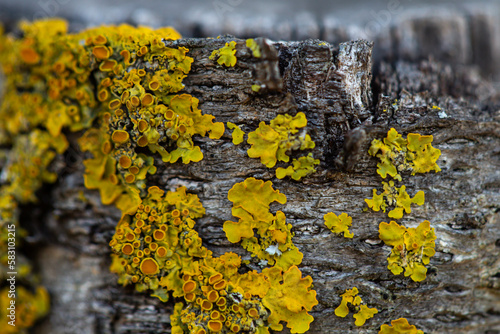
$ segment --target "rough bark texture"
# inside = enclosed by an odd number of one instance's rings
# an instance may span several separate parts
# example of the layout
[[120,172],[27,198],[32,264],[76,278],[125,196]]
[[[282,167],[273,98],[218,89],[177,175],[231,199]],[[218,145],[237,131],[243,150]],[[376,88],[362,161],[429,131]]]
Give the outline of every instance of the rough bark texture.
[[85,1],[67,0],[1,0],[0,5],[0,21],[13,28],[20,19],[33,19],[54,16],[65,17],[70,21],[72,29],[77,30],[93,25],[129,23],[156,27],[172,25],[186,37],[215,37],[219,35],[228,34],[243,38],[264,36],[274,40],[304,40],[308,38],[318,38],[334,44],[350,40],[365,39],[374,41],[374,60],[400,60],[419,61],[430,56],[457,66],[466,65],[476,65],[486,78],[500,80],[500,62],[496,61],[500,56],[500,3],[496,0],[360,0],[356,1],[342,0],[314,0],[308,1],[294,0],[280,1],[258,0],[211,0],[207,1],[191,0],[152,0],[138,3],[134,0],[89,0]]
[[[238,63],[233,69],[217,66],[207,58],[211,51],[224,45],[226,38],[212,40],[188,39],[172,42],[172,46],[186,46],[195,60],[192,71],[185,81],[185,91],[200,99],[200,108],[220,121],[240,124],[247,133],[281,113],[305,112],[309,131],[316,144],[314,155],[322,160],[318,172],[300,182],[275,179],[274,172],[246,154],[247,144],[234,146],[228,133],[220,140],[198,140],[205,157],[200,163],[165,165],[158,161],[159,171],[150,183],[171,190],[182,184],[199,196],[207,211],[196,227],[206,246],[218,255],[230,250],[248,258],[243,248],[228,242],[222,229],[223,222],[232,218],[227,193],[233,184],[251,176],[271,181],[288,198],[287,205],[272,206],[284,212],[295,233],[294,242],[305,255],[300,270],[313,277],[319,303],[311,312],[315,318],[309,333],[373,333],[390,320],[405,317],[425,333],[500,333],[500,136],[499,93],[469,68],[454,69],[449,65],[432,61],[379,63],[372,84],[371,61],[372,43],[363,41],[345,43],[335,46],[312,40],[291,43],[260,40],[264,50],[262,59],[253,58],[242,42],[238,47]],[[101,205],[98,193],[84,189],[82,156],[76,148],[74,133],[72,149],[54,164],[62,172],[58,183],[40,190],[41,204],[23,209],[22,221],[34,237],[27,251],[32,253],[44,284],[53,296],[51,314],[35,328],[35,333],[169,333],[172,305],[133,291],[131,287],[118,286],[115,276],[109,272],[109,243],[120,214],[115,208]],[[389,220],[385,213],[362,212],[373,188],[380,189],[381,179],[376,173],[376,160],[366,153],[372,139],[384,137],[390,126],[402,133],[414,132],[434,135],[434,146],[441,149],[440,172],[403,178],[409,193],[424,189],[427,202],[399,221],[410,228],[427,219],[437,231],[436,254],[431,260],[426,281],[419,283],[387,271],[386,259],[390,249],[378,239],[378,223]],[[364,301],[380,312],[360,328],[355,327],[352,317],[338,318],[333,312],[340,302],[339,294],[355,285]],[[323,226],[323,214],[347,212],[353,217],[353,240],[334,235]],[[268,86],[255,95],[249,87],[257,82]],[[444,114],[430,108],[439,104]]]
[[[159,170],[150,183],[171,190],[182,184],[199,196],[208,212],[196,226],[206,246],[217,254],[232,251],[248,257],[242,248],[228,242],[222,229],[223,222],[232,218],[227,193],[233,184],[251,176],[273,181],[275,187],[287,195],[287,204],[271,207],[283,211],[294,228],[294,242],[304,254],[301,270],[313,278],[319,302],[312,313],[315,318],[309,333],[376,333],[382,324],[403,316],[426,333],[500,333],[500,90],[479,74],[491,79],[499,74],[500,32],[498,3],[493,3],[485,9],[465,5],[448,12],[401,12],[372,36],[375,43],[372,56],[372,43],[363,41],[321,46],[320,41],[290,42],[261,41],[264,51],[262,59],[253,58],[242,42],[238,47],[236,68],[221,68],[208,59],[211,51],[224,45],[225,39],[188,39],[172,42],[172,46],[186,46],[195,60],[192,71],[185,80],[185,92],[199,98],[201,111],[214,115],[217,121],[237,123],[248,133],[281,113],[304,112],[308,119],[308,130],[316,144],[313,155],[322,160],[318,172],[300,182],[275,179],[273,170],[246,156],[247,144],[234,146],[228,133],[220,140],[198,139],[205,157],[200,163],[164,165],[158,160]],[[51,314],[34,329],[34,333],[132,334],[145,333],[169,333],[172,305],[118,285],[115,276],[109,272],[109,243],[120,214],[116,209],[102,205],[98,193],[83,187],[83,156],[77,149],[76,134],[69,134],[73,147],[53,164],[61,174],[58,183],[39,190],[40,203],[22,208],[22,223],[32,234],[23,252],[31,254],[44,284],[52,294]],[[434,147],[441,149],[440,172],[403,178],[409,193],[425,190],[426,203],[398,222],[412,228],[427,218],[436,229],[436,254],[431,260],[426,281],[419,283],[387,271],[386,259],[390,249],[378,239],[378,224],[388,220],[386,213],[362,212],[373,188],[380,189],[381,179],[376,172],[376,159],[366,154],[371,141],[385,136],[390,126],[402,133],[434,134]],[[279,39],[321,38],[334,43],[354,38],[375,19],[370,18],[354,26],[345,24],[338,15],[325,12],[321,19],[309,14],[297,15],[292,25],[263,14],[262,20],[243,23],[245,30],[237,30],[238,16],[230,16],[223,27],[204,16],[181,17],[180,28],[186,36],[217,35],[224,31],[242,36],[263,35]],[[361,328],[355,327],[353,317],[339,318],[333,314],[340,301],[339,294],[356,285],[364,301],[380,311]],[[353,240],[333,235],[323,224],[323,214],[347,212],[353,217]],[[75,22],[87,22],[84,13],[61,6]],[[257,95],[249,89],[255,82],[267,86]],[[133,23],[148,23],[132,17]],[[431,107],[442,107],[441,113]]]

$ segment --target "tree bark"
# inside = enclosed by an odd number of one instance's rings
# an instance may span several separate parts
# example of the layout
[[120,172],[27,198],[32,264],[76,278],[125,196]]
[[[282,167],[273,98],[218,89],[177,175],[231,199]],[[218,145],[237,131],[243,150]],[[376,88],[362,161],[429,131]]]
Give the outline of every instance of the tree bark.
[[[168,190],[184,185],[199,196],[207,213],[195,225],[206,246],[217,256],[231,250],[249,259],[249,254],[237,244],[230,244],[222,229],[223,221],[232,219],[227,193],[234,184],[250,177],[273,181],[274,186],[287,196],[287,205],[273,205],[272,210],[283,210],[295,233],[294,243],[304,255],[300,270],[313,278],[319,303],[311,313],[315,319],[308,333],[375,333],[385,323],[403,316],[426,333],[496,333],[500,331],[500,140],[499,91],[481,80],[474,69],[466,67],[459,69],[434,61],[377,63],[372,81],[372,43],[364,41],[349,42],[335,46],[315,40],[300,42],[273,42],[261,39],[263,57],[254,59],[242,40],[226,37],[218,39],[184,39],[168,43],[173,47],[186,46],[194,60],[192,71],[185,80],[185,92],[199,98],[202,112],[214,115],[217,121],[237,123],[247,133],[255,130],[261,121],[268,122],[279,114],[303,111],[308,119],[308,132],[316,143],[313,153],[321,162],[317,172],[299,182],[275,179],[274,172],[246,154],[249,144],[233,145],[228,131],[220,140],[197,139],[205,158],[201,162],[188,164],[164,164],[157,159],[158,171],[149,184]],[[40,190],[40,204],[24,207],[21,220],[32,236],[27,248],[52,299],[51,314],[35,328],[34,333],[169,333],[173,305],[117,284],[115,275],[109,272],[110,250],[108,244],[121,214],[114,207],[102,205],[98,193],[83,187],[83,156],[75,145],[79,134],[67,134],[73,146],[53,164],[60,173],[59,182]],[[376,159],[367,154],[372,139],[382,139],[392,126],[405,135],[410,132],[434,136],[433,146],[443,152],[438,162],[442,172],[406,177],[402,180],[411,195],[420,189],[426,193],[425,205],[416,207],[398,223],[412,228],[427,219],[436,230],[436,255],[431,259],[426,280],[420,283],[392,274],[387,268],[388,247],[378,238],[378,223],[391,220],[383,212],[363,211],[366,206],[364,199],[372,196],[372,188],[381,189],[381,179],[376,172]],[[333,314],[341,299],[339,295],[353,286],[357,286],[364,302],[380,311],[362,327],[356,327],[351,316],[340,318]],[[325,228],[323,217],[327,212],[346,213],[353,217],[353,240],[337,236]],[[234,68],[221,67],[207,58],[211,52],[236,39],[238,63]],[[251,89],[252,84],[266,85],[257,95]],[[442,113],[431,107],[440,106]]]
[[118,7],[116,1],[110,0],[88,1],[84,2],[71,0],[3,0],[0,4],[0,20],[8,28],[14,28],[21,19],[31,20],[53,16],[67,18],[73,31],[77,31],[89,26],[127,23],[157,27],[173,26],[185,37],[215,37],[226,33],[243,38],[264,36],[274,40],[304,40],[308,38],[321,39],[333,44],[351,40],[367,39],[375,42],[373,54],[375,61],[404,59],[410,61],[419,61],[430,56],[456,66],[469,65],[477,66],[483,75],[491,80],[500,80],[500,63],[495,60],[500,58],[500,3],[495,0],[359,0],[355,2],[346,0],[317,0],[306,2],[298,0],[277,1],[259,0],[215,0],[209,1],[185,0],[156,1],[142,2],[139,6],[135,0],[121,0]]

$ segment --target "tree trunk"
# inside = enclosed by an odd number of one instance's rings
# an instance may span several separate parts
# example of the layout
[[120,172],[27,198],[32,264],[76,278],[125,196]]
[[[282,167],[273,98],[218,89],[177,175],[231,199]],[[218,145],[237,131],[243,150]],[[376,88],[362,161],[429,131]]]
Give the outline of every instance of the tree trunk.
[[[249,144],[233,145],[228,131],[220,140],[198,139],[205,159],[188,165],[155,163],[160,168],[149,184],[171,191],[181,184],[199,196],[207,213],[195,225],[205,245],[217,255],[231,250],[249,259],[249,252],[228,241],[222,228],[224,221],[233,219],[227,193],[234,184],[250,177],[273,181],[274,186],[287,196],[286,205],[272,205],[272,211],[283,210],[295,233],[294,243],[304,255],[300,270],[313,278],[319,304],[311,312],[315,319],[308,333],[376,333],[382,324],[404,317],[426,333],[496,333],[500,331],[500,138],[499,91],[481,79],[473,68],[463,67],[459,69],[434,61],[377,63],[372,81],[372,43],[364,41],[349,42],[335,46],[315,40],[300,42],[273,42],[262,39],[263,56],[255,59],[242,40],[227,37],[218,39],[184,39],[168,43],[175,47],[186,46],[194,60],[192,71],[184,81],[186,92],[198,98],[203,113],[215,115],[217,121],[237,123],[247,133],[255,130],[261,121],[269,122],[279,114],[303,111],[308,119],[308,132],[316,143],[313,156],[322,161],[316,173],[298,182],[288,179],[276,180],[274,172],[246,154]],[[68,134],[72,145],[69,151],[55,162],[60,172],[59,182],[41,189],[39,205],[23,207],[22,223],[34,237],[28,249],[52,298],[51,313],[35,328],[34,333],[169,333],[173,305],[117,284],[115,275],[110,273],[109,242],[121,214],[114,207],[102,205],[97,191],[87,190],[83,185],[83,157],[76,145],[77,134]],[[427,219],[436,230],[436,255],[431,258],[426,279],[418,284],[407,277],[393,275],[387,268],[388,247],[378,238],[378,223],[390,220],[384,212],[362,211],[374,188],[380,190],[382,180],[376,172],[376,159],[367,154],[372,139],[382,139],[392,126],[405,135],[411,132],[434,136],[433,146],[442,151],[438,164],[443,171],[403,178],[409,194],[425,191],[425,205],[416,207],[398,223],[412,228]],[[339,295],[354,286],[358,288],[364,302],[380,311],[362,327],[356,327],[351,316],[340,318],[333,314],[341,299]],[[353,240],[332,234],[325,226],[323,217],[327,212],[346,213],[353,217]],[[233,40],[238,41],[237,64],[234,68],[221,67],[208,60],[211,51]],[[256,94],[250,89],[254,83],[264,87]]]

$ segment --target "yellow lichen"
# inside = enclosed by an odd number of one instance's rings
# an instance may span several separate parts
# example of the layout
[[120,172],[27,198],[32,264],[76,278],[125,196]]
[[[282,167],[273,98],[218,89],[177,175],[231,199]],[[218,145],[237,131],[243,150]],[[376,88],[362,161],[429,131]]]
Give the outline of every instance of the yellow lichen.
[[282,179],[287,176],[289,176],[294,180],[299,181],[303,177],[307,176],[315,172],[316,172],[315,165],[319,165],[320,162],[319,159],[314,159],[311,152],[308,156],[299,157],[299,159],[292,159],[292,165],[285,168],[280,167],[276,169],[276,176],[278,179]]
[[[196,304],[182,310],[177,315],[173,315],[173,323],[179,323],[181,328],[189,330],[192,323],[197,323],[198,330],[213,330],[212,326],[201,319],[209,319],[214,320],[222,318],[229,320],[229,322],[223,322],[221,330],[229,331],[235,329],[259,333],[267,331],[267,325],[263,327],[263,321],[268,322],[272,308],[266,305],[265,296],[271,297],[273,293],[271,279],[264,270],[261,274],[253,272],[241,275],[236,272],[241,260],[234,254],[228,253],[218,258],[207,258],[200,267],[202,275],[198,275],[197,279],[204,277],[199,286],[185,294],[185,300],[197,300]],[[290,302],[299,303],[303,302],[296,296],[290,296]],[[281,270],[276,269],[279,277],[272,277],[278,280],[282,280],[283,274]],[[236,258],[236,263],[232,264]]]
[[358,291],[359,290],[355,287],[352,288],[345,291],[345,293],[340,296],[342,298],[341,303],[335,310],[335,314],[339,317],[343,317],[347,316],[349,312],[348,303],[349,303],[355,306],[359,305],[361,303],[361,299],[358,295],[357,297]]
[[263,304],[271,311],[268,320],[271,329],[279,331],[284,327],[279,323],[284,320],[292,333],[304,333],[309,329],[309,325],[314,318],[307,313],[318,303],[316,296],[316,291],[311,290],[312,280],[309,276],[302,278],[301,272],[296,266],[292,266],[286,271],[282,273],[280,269],[276,268],[265,269],[262,273],[270,279],[271,286],[267,294],[263,299]]
[[235,46],[236,48],[236,42],[232,41],[228,43],[225,43],[225,46],[217,50],[214,50],[209,57],[210,60],[214,60],[217,59],[217,63],[220,65],[224,65],[227,67],[233,67],[236,65],[237,59],[235,55],[236,51]]
[[[311,277],[301,278],[301,273],[296,266],[285,272],[276,267],[264,269],[261,274],[254,271],[242,275],[237,273],[237,269],[226,271],[232,267],[226,255],[219,258],[208,258],[199,266],[200,272],[197,276],[185,275],[186,286],[184,298],[190,305],[186,308],[176,304],[172,317],[172,333],[190,332],[199,333],[207,333],[214,330],[228,332],[269,333],[268,328],[275,329],[282,328],[281,321],[285,321],[294,333],[304,333],[308,328],[312,318],[307,312],[317,303],[315,291],[311,290]],[[191,283],[193,279],[200,281],[199,285]],[[232,258],[237,258],[236,254],[226,253]]]
[[358,296],[358,288],[354,287],[345,291],[345,293],[340,296],[342,298],[341,303],[335,310],[335,314],[340,317],[344,317],[348,315],[349,311],[349,307],[348,304],[351,304],[355,308],[356,312],[353,316],[355,319],[355,326],[362,326],[366,321],[374,316],[379,311],[375,308],[370,308],[363,304],[363,302],[360,296]]
[[412,161],[412,175],[415,175],[417,173],[426,173],[432,171],[438,172],[442,170],[439,167],[436,163],[437,159],[440,157],[441,151],[431,146],[433,139],[433,135],[426,136],[422,136],[418,134],[410,133],[407,137],[408,143],[407,147],[409,151],[407,155],[408,160]]
[[[278,161],[289,162],[289,155],[292,150],[300,150],[313,149],[315,144],[310,137],[303,128],[307,126],[307,120],[304,113],[300,112],[295,116],[285,115],[279,115],[274,119],[268,125],[261,121],[259,127],[253,132],[249,133],[247,142],[251,145],[247,152],[249,157],[254,158],[260,158],[261,162],[269,168],[274,167]],[[320,163],[313,159],[311,154],[311,156],[299,158],[299,160],[294,160],[294,165],[289,169],[280,168],[277,174],[281,178],[287,175],[291,175],[298,179],[314,171],[313,165]]]
[[261,57],[261,53],[259,45],[254,39],[247,39],[246,41],[246,45],[252,52],[253,57],[259,58]]
[[410,171],[413,176],[417,173],[426,173],[432,171],[439,172],[441,168],[435,163],[441,154],[440,150],[436,149],[431,146],[433,139],[433,135],[424,136],[413,133],[409,133],[406,140],[392,127],[383,140],[374,139],[369,150],[369,154],[377,157],[380,161],[377,165],[377,173],[385,178],[389,175],[395,179],[401,181],[401,176],[399,172]]
[[[283,212],[279,211],[274,216],[269,210],[269,205],[275,201],[282,204],[286,203],[286,196],[273,189],[270,181],[265,182],[254,178],[248,178],[243,182],[235,184],[228,193],[228,199],[233,202],[232,215],[239,218],[239,222],[226,221],[223,228],[229,241],[235,243],[241,241],[243,247],[260,259],[270,264],[275,264],[286,270],[294,264],[300,264],[303,255],[292,242],[291,224],[286,224],[286,218]],[[255,237],[254,229],[258,233]]]
[[[146,192],[146,175],[155,173],[154,157],[135,152],[136,147],[148,147],[153,153],[158,152],[165,161],[174,162],[181,157],[185,163],[201,160],[202,156],[200,149],[192,143],[192,136],[209,134],[210,138],[220,138],[224,131],[223,123],[213,123],[213,116],[203,115],[197,107],[198,100],[188,95],[172,95],[183,88],[182,80],[189,71],[193,59],[186,56],[188,50],[184,48],[175,49],[166,47],[164,41],[181,37],[172,28],[153,30],[145,27],[137,28],[125,25],[90,29],[74,34],[67,34],[67,22],[60,20],[42,20],[35,23],[22,23],[23,37],[19,39],[0,35],[0,60],[5,78],[5,96],[0,107],[0,145],[13,147],[6,153],[11,157],[3,168],[4,182],[0,191],[10,200],[1,202],[0,215],[7,217],[8,208],[16,202],[35,201],[34,192],[45,182],[54,182],[57,175],[48,169],[56,154],[62,154],[68,146],[62,129],[67,128],[71,131],[87,130],[79,141],[82,151],[89,151],[93,157],[84,161],[86,169],[84,180],[87,188],[100,190],[103,203],[116,205],[124,214],[136,212]],[[135,256],[132,262],[141,275],[147,275],[143,282],[137,275],[120,279],[138,284],[139,289],[145,285],[150,288],[155,285],[154,275],[159,271],[160,261],[149,256],[154,253],[169,257],[169,248],[161,245],[159,240],[169,238],[165,230],[154,234],[155,242],[147,235],[144,240],[151,243],[148,249],[138,248],[135,232],[124,235],[124,243],[118,251],[127,256]],[[159,65],[146,69],[129,67],[138,64],[154,63]],[[118,272],[123,273],[122,262],[115,259],[112,267]],[[186,245],[201,243],[193,236],[187,235]],[[24,264],[18,263],[19,280],[25,276]],[[159,298],[165,299],[165,291],[153,289]],[[192,213],[196,216],[201,209],[194,205]],[[32,309],[31,313],[35,318],[41,314]],[[167,145],[174,150],[169,152],[161,145]],[[182,204],[181,221],[186,209]],[[90,128],[95,123],[99,128]],[[19,236],[24,233],[18,228]]]
[[366,321],[367,320],[371,318],[376,314],[379,312],[376,308],[370,308],[365,305],[360,305],[359,307],[359,311],[355,314],[353,316],[355,319],[355,325],[358,326],[363,326]]
[[423,334],[425,333],[421,330],[417,330],[416,326],[412,325],[408,323],[407,319],[403,318],[399,318],[401,319],[393,320],[391,322],[391,326],[387,325],[388,324],[383,324],[380,329],[379,334]]
[[[92,147],[80,141],[85,149],[95,156],[87,162],[86,185],[100,190],[106,204],[117,202],[120,209],[137,200],[136,192],[144,192],[145,172],[154,173],[153,158],[138,155],[133,150],[135,146],[148,147],[153,153],[158,152],[164,161],[175,162],[181,157],[184,163],[201,160],[203,156],[199,148],[192,143],[192,135],[204,135],[210,131],[210,138],[220,138],[224,130],[223,123],[212,123],[213,116],[203,115],[197,107],[198,100],[186,94],[176,96],[170,95],[183,88],[182,80],[189,71],[193,59],[186,56],[188,50],[184,48],[175,49],[166,47],[162,39],[174,39],[180,36],[170,28],[163,28],[155,31],[148,28],[134,28],[126,25],[90,29],[76,34],[66,34],[67,24],[60,20],[48,20],[23,25],[24,38],[19,40],[9,38],[5,39],[8,49],[34,48],[40,57],[39,61],[29,61],[28,68],[22,58],[11,57],[11,53],[3,53],[1,59],[7,79],[7,99],[0,108],[0,114],[5,120],[4,126],[0,126],[0,141],[8,141],[13,135],[37,126],[45,127],[59,145],[65,144],[65,138],[57,138],[65,125],[74,131],[90,127],[95,118],[99,117],[101,141],[97,143],[103,147]],[[143,69],[126,70],[127,66],[136,63],[141,57],[143,61],[164,64],[157,69],[147,72]],[[121,169],[114,168],[111,158],[123,159],[124,154],[129,157],[131,166],[120,164]],[[97,80],[97,87],[93,87],[90,76],[96,68],[101,72],[93,75]],[[23,72],[36,72],[44,75],[24,76],[30,80],[20,79]],[[165,151],[164,144],[178,146],[171,152]],[[19,86],[25,91],[32,89],[32,93],[16,94]],[[49,162],[54,154],[50,153],[42,157]],[[93,129],[84,139],[94,136]],[[25,58],[33,58],[28,51]],[[23,191],[28,196],[28,187]],[[94,96],[95,88],[99,94]]]
[[110,244],[114,254],[111,270],[120,276],[119,283],[126,285],[133,283],[138,291],[152,290],[154,295],[164,301],[168,300],[168,292],[172,291],[174,296],[178,297],[183,295],[183,288],[182,273],[191,267],[196,258],[203,258],[212,253],[201,245],[201,240],[193,228],[195,223],[193,218],[201,217],[204,213],[204,209],[196,195],[186,194],[185,188],[180,188],[175,192],[169,192],[165,195],[158,187],[150,187],[147,194],[135,211],[124,215],[117,226],[115,234]]
[[379,226],[379,237],[387,245],[393,247],[388,258],[388,268],[393,274],[398,275],[404,271],[404,275],[417,282],[422,281],[426,278],[427,269],[425,265],[429,264],[430,257],[434,256],[435,252],[435,240],[436,238],[434,228],[430,228],[430,221],[421,222],[417,228],[406,228],[397,224],[396,222],[392,221],[388,224],[382,221]]
[[50,172],[48,168],[55,156],[64,152],[69,145],[63,135],[58,135],[54,137],[47,132],[39,129],[34,129],[31,133],[16,136],[13,145],[11,152],[16,153],[11,155],[2,171],[2,180],[4,184],[1,188],[3,193],[12,195],[19,202],[32,202],[36,201],[35,192],[41,187],[43,183],[51,183],[55,182],[57,178],[57,174]]
[[[0,144],[11,147],[3,174],[5,178],[0,199],[0,214],[3,221],[17,224],[16,203],[35,200],[34,194],[43,182],[54,182],[57,176],[49,170],[55,156],[64,152],[68,145],[64,135],[69,131],[86,130],[78,141],[81,150],[86,153],[84,183],[87,188],[99,190],[103,204],[113,204],[123,212],[110,244],[113,252],[110,270],[119,276],[119,284],[134,286],[137,291],[145,291],[165,302],[172,296],[184,300],[176,305],[172,319],[172,332],[231,332],[267,333],[269,328],[280,329],[282,320],[295,332],[305,332],[313,318],[308,313],[317,302],[310,277],[303,278],[298,267],[303,257],[291,241],[293,234],[284,214],[280,210],[274,215],[268,211],[270,202],[285,203],[287,197],[272,188],[272,183],[253,179],[236,185],[228,198],[234,203],[232,212],[239,222],[223,225],[230,239],[242,241],[242,245],[262,261],[275,266],[260,272],[251,271],[243,274],[241,257],[231,252],[217,258],[204,246],[194,227],[196,218],[203,216],[205,211],[197,196],[187,193],[183,187],[166,194],[157,186],[147,187],[147,176],[156,173],[155,153],[165,162],[173,163],[181,159],[185,164],[203,159],[201,149],[193,143],[193,137],[208,135],[212,139],[219,139],[224,133],[224,125],[213,121],[214,116],[201,114],[196,97],[179,93],[193,61],[185,47],[168,48],[163,40],[180,38],[170,27],[154,30],[144,27],[135,28],[127,25],[95,28],[72,34],[67,34],[67,23],[61,20],[47,20],[23,25],[23,38],[0,37],[0,60],[6,80],[6,96],[0,107]],[[308,123],[300,112],[296,117],[282,116],[270,122],[273,131],[291,138],[282,139],[277,151],[281,162],[290,150],[311,148],[315,145],[302,129]],[[32,306],[16,311],[28,320],[18,326],[28,325],[47,312],[46,291],[29,298]],[[236,42],[230,42],[218,52],[218,64],[235,66]],[[17,268],[23,279],[31,267],[20,263]],[[244,134],[234,127],[233,140],[241,142]],[[236,231],[230,224],[245,226],[242,232]],[[286,304],[276,299],[285,295]],[[3,239],[5,225],[0,225]]]
[[331,212],[324,215],[324,218],[326,227],[332,231],[332,233],[341,234],[342,232],[345,238],[353,238],[353,234],[349,230],[350,225],[351,227],[352,221],[352,217],[348,216],[347,213],[343,213],[339,216]]
[[261,87],[261,85],[255,84],[254,83],[251,87],[252,91],[256,92],[256,93],[260,91]]
[[425,201],[425,196],[423,191],[418,191],[412,199],[406,191],[406,186],[403,185],[398,188],[394,186],[394,182],[392,180],[388,182],[390,183],[382,182],[384,190],[381,194],[378,194],[376,189],[373,189],[373,195],[372,199],[364,199],[368,206],[368,207],[377,212],[381,210],[386,213],[386,207],[395,207],[387,214],[391,218],[398,219],[402,218],[404,213],[411,214],[411,204],[423,205]]
[[243,137],[245,133],[246,132],[242,131],[240,127],[235,124],[231,122],[227,122],[227,125],[228,129],[233,129],[232,136],[232,141],[234,145],[238,145],[243,142]]
[[[230,330],[238,325],[243,330],[254,332],[252,328],[266,331],[265,321],[269,321],[269,326],[276,326],[284,319],[295,332],[304,332],[312,318],[307,313],[315,303],[315,293],[310,287],[310,278],[300,279],[300,271],[293,265],[288,273],[277,267],[271,268],[269,272],[239,274],[238,270],[241,265],[241,258],[233,253],[227,253],[218,258],[212,257],[212,253],[202,246],[200,238],[193,228],[195,223],[193,219],[201,217],[205,212],[197,196],[186,193],[186,189],[181,187],[175,192],[169,192],[165,195],[158,187],[149,187],[148,194],[134,212],[124,215],[117,227],[115,235],[110,243],[114,253],[111,270],[120,276],[119,283],[126,285],[133,283],[138,291],[151,290],[152,295],[164,301],[168,300],[170,292],[174,297],[183,297],[187,306],[172,315],[173,332],[191,330],[196,322],[199,331]],[[238,204],[238,208],[250,215],[265,217],[268,212],[269,203],[265,200],[255,205],[237,194],[232,194],[231,198]],[[273,300],[276,293],[289,294],[288,302],[299,305],[286,311],[278,309]],[[287,200],[284,196],[271,188],[269,184],[265,189],[269,198],[281,201]],[[298,284],[304,284],[304,297],[295,294],[293,288]],[[278,315],[284,312],[291,317],[283,319]],[[247,182],[251,186],[258,187],[258,182]],[[225,321],[217,322],[222,318],[234,320],[227,323]],[[282,241],[283,235],[276,236]],[[297,274],[299,283],[295,282]]]
[[27,328],[32,327],[36,320],[46,315],[50,307],[49,296],[45,288],[38,286],[32,291],[29,290],[22,286],[16,286],[14,296],[10,296],[11,290],[5,288],[0,291],[0,328],[4,334],[12,334],[25,332]]
[[[248,178],[243,182],[235,184],[228,193],[228,198],[233,204],[232,215],[247,222],[258,222],[262,221],[267,222],[275,218],[269,211],[269,205],[275,201],[282,204],[286,204],[286,196],[277,190],[274,190],[270,181],[265,182],[254,178]],[[239,239],[230,238],[230,241],[238,242]]]
[[[105,132],[94,129],[89,129],[79,140],[82,151],[90,151],[94,158],[85,160],[83,163],[86,168],[84,176],[84,183],[87,188],[92,189],[99,189],[101,196],[101,201],[105,204],[110,204],[115,203],[116,206],[124,212],[134,211],[140,201],[139,188],[132,187],[131,182],[128,182],[117,175],[117,164],[115,159],[110,154],[112,150],[109,135]],[[118,169],[122,170],[122,166],[118,164]]]

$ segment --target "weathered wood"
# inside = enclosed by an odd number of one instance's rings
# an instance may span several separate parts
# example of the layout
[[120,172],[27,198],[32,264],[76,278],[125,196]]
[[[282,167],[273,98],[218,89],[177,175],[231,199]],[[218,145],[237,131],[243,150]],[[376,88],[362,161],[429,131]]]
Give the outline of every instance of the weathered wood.
[[500,58],[500,3],[495,0],[451,0],[429,1],[394,0],[361,0],[357,1],[339,0],[319,0],[307,2],[292,0],[271,2],[267,0],[223,0],[199,1],[195,0],[142,2],[139,6],[135,0],[121,0],[119,7],[115,1],[105,0],[86,2],[71,0],[3,0],[0,6],[0,21],[12,28],[21,19],[33,19],[56,16],[68,19],[73,30],[80,30],[85,27],[102,24],[120,24],[125,22],[156,27],[172,25],[185,37],[215,37],[226,33],[243,38],[264,36],[274,40],[304,40],[308,38],[318,38],[334,44],[350,40],[367,39],[376,42],[373,53],[375,61],[404,59],[411,61],[419,61],[431,57],[457,66],[466,65],[476,65],[484,76],[492,80],[500,80],[500,63],[495,60]]
[[[294,242],[305,255],[300,270],[313,278],[319,302],[312,313],[315,318],[309,333],[376,333],[382,324],[403,316],[427,333],[494,333],[500,330],[500,159],[499,92],[477,78],[471,68],[456,69],[433,61],[384,63],[378,65],[372,86],[371,61],[372,44],[364,41],[344,43],[337,47],[316,41],[274,43],[262,39],[267,48],[261,59],[253,58],[242,40],[238,47],[238,62],[235,68],[220,67],[208,58],[212,50],[223,46],[228,39],[187,39],[171,42],[171,46],[186,46],[195,60],[192,71],[185,80],[185,92],[199,98],[201,111],[214,115],[218,121],[237,123],[247,133],[256,129],[259,122],[272,120],[278,114],[302,111],[307,115],[309,132],[317,145],[313,152],[321,161],[318,172],[300,182],[275,179],[273,170],[246,156],[247,144],[233,146],[228,131],[220,140],[198,139],[205,157],[200,163],[164,165],[157,160],[158,172],[150,183],[171,190],[182,184],[198,195],[207,211],[207,215],[197,221],[197,228],[206,246],[217,254],[232,251],[249,258],[243,248],[228,242],[222,229],[223,222],[232,218],[227,193],[233,184],[250,176],[273,181],[275,187],[288,196],[287,204],[271,206],[284,212],[295,233]],[[29,246],[43,282],[52,295],[52,312],[36,329],[37,333],[169,333],[169,316],[173,306],[116,284],[116,276],[109,272],[109,243],[120,214],[115,208],[101,205],[98,193],[83,188],[83,157],[76,148],[75,134],[70,136],[73,148],[54,164],[61,172],[59,183],[41,190],[41,204],[23,209],[22,222],[38,241]],[[431,260],[426,281],[417,283],[388,271],[386,260],[389,250],[378,238],[378,223],[389,220],[385,213],[363,212],[365,198],[371,197],[372,188],[380,188],[381,179],[376,173],[376,160],[366,153],[372,139],[384,137],[391,126],[403,133],[414,132],[434,135],[434,146],[443,151],[439,162],[442,172],[403,178],[409,193],[425,190],[426,204],[416,208],[400,222],[412,228],[427,218],[437,230],[436,254]],[[339,293],[356,285],[365,302],[380,312],[360,328],[355,327],[352,317],[338,318],[333,312],[340,302]],[[353,240],[335,236],[323,226],[323,214],[347,212],[353,217]],[[259,94],[253,93],[250,87],[256,82],[268,86]],[[444,113],[431,109],[438,104]],[[253,262],[249,268],[258,268]]]

